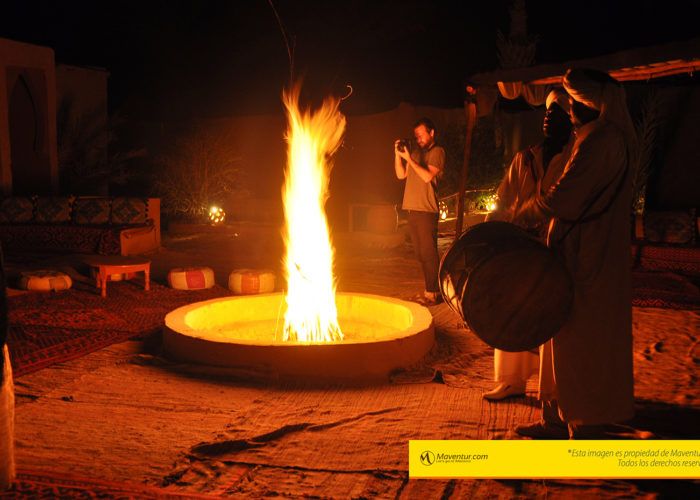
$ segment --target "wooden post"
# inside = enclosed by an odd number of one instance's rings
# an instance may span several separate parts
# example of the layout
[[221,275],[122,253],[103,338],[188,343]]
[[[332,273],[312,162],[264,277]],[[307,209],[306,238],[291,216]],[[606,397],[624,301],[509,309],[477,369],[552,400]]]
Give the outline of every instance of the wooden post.
[[477,119],[476,114],[476,89],[470,85],[466,86],[467,96],[464,102],[465,111],[467,123],[466,124],[466,130],[462,168],[461,173],[457,199],[457,215],[455,229],[455,240],[461,235],[463,222],[464,210],[464,197],[466,188],[471,152],[471,148],[473,132]]

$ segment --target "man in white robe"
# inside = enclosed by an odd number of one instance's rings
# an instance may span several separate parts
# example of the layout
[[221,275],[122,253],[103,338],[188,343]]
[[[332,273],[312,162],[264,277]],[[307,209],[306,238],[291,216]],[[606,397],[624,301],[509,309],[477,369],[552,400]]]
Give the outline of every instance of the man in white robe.
[[14,390],[12,369],[7,345],[3,345],[1,354],[2,358],[0,389],[0,491],[10,487],[15,477],[14,444]]
[[609,437],[610,424],[630,419],[634,412],[633,392],[630,245],[630,215],[632,196],[632,168],[634,164],[635,136],[621,85],[607,74],[592,70],[569,70],[562,83],[572,99],[572,120],[577,130],[571,156],[559,181],[543,196],[537,196],[524,204],[513,220],[525,224],[551,219],[547,242],[562,258],[573,279],[574,298],[571,316],[560,332],[540,349],[540,398],[543,402],[543,418],[540,422],[516,427],[518,434],[536,438],[594,438]]
[[9,488],[15,478],[14,441],[14,417],[15,409],[13,377],[8,348],[6,344],[8,329],[8,310],[6,294],[6,278],[1,247],[0,250],[0,491]]
[[[550,91],[546,100],[546,112],[543,124],[544,141],[536,145],[516,153],[507,172],[497,190],[497,208],[488,215],[486,220],[497,220],[512,222],[514,215],[526,201],[532,198],[536,192],[545,195],[561,175],[570,152],[571,123],[569,116],[569,95],[561,88]],[[494,376],[496,387],[482,396],[493,401],[525,394],[527,380],[539,370],[539,359],[536,352],[510,352],[494,349]],[[547,221],[542,221],[534,227],[525,227],[545,242],[548,226]]]

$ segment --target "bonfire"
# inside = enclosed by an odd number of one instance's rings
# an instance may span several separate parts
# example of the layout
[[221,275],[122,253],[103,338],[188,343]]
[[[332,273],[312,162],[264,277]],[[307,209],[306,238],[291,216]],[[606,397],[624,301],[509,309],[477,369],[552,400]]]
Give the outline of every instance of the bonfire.
[[335,295],[336,281],[333,275],[333,252],[325,210],[331,166],[330,159],[340,145],[345,128],[346,120],[339,110],[340,100],[328,97],[317,111],[299,110],[299,85],[282,94],[288,118],[288,158],[283,196],[286,223],[284,236],[286,244],[285,268],[288,286],[285,300],[287,304],[283,340],[310,342],[329,342],[343,340],[343,334],[338,323]]

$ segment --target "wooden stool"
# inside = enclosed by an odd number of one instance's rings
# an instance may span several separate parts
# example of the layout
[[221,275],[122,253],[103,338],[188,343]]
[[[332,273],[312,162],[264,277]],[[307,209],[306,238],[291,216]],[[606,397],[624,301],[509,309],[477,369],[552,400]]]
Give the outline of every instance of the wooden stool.
[[101,296],[106,298],[106,292],[107,282],[111,275],[120,274],[126,275],[127,273],[144,272],[144,287],[145,291],[150,291],[150,260],[144,258],[117,256],[92,256],[85,259],[85,262],[92,267],[97,268],[96,281],[96,286],[101,289]]

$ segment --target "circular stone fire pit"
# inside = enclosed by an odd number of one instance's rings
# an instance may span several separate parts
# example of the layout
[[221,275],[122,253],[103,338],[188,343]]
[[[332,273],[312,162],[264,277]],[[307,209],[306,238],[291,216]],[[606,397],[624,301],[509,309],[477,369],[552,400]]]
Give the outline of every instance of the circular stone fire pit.
[[336,294],[339,324],[345,336],[343,341],[331,343],[285,342],[281,340],[284,323],[284,296],[280,293],[250,296],[230,297],[205,301],[184,306],[172,311],[165,316],[164,347],[166,354],[173,359],[207,365],[239,369],[244,373],[270,373],[281,381],[298,381],[325,384],[341,383],[359,384],[387,382],[391,371],[416,363],[429,352],[434,342],[434,328],[431,314],[426,308],[414,303],[377,295],[341,293]]

